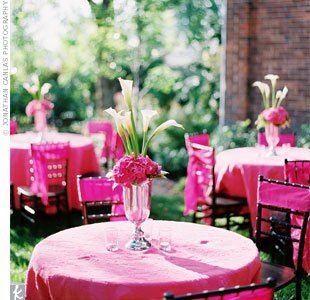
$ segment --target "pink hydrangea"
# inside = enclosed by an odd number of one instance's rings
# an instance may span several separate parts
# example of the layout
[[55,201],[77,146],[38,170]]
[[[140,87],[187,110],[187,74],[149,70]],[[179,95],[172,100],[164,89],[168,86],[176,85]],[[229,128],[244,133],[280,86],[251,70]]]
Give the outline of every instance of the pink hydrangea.
[[156,176],[161,173],[161,167],[155,162],[151,160],[148,156],[144,156],[140,154],[137,158],[133,155],[126,155],[117,162],[112,171],[112,177],[115,183],[122,185],[139,184],[144,182],[148,179]]
[[264,110],[262,113],[262,115],[265,120],[266,121],[278,126],[285,124],[288,120],[288,113],[282,106],[278,106],[280,107],[272,108],[273,107]]
[[52,102],[46,99],[42,99],[44,100],[33,100],[30,102],[28,104],[26,108],[26,115],[30,117],[30,116],[34,116],[35,112],[38,110],[42,110],[47,112],[53,109],[53,105],[54,106]]

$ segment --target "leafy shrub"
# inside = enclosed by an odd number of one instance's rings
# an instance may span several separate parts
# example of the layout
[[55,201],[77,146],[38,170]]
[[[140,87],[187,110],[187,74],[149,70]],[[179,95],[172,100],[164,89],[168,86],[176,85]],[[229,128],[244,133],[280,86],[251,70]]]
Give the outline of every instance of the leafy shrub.
[[303,124],[300,129],[299,134],[298,132],[296,143],[296,147],[299,147],[310,148],[310,124]]
[[233,148],[242,147],[247,147],[254,146],[257,141],[257,130],[250,128],[251,121],[248,119],[244,121],[239,121],[234,124],[230,126],[218,127],[211,135],[211,142],[212,146],[216,148],[216,152],[220,152],[224,150]]

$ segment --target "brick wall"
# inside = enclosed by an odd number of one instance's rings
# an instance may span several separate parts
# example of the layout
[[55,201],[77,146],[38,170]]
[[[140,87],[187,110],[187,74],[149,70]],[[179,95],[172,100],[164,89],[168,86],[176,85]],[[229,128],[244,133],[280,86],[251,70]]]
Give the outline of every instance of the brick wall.
[[256,119],[257,115],[263,108],[260,95],[257,89],[252,88],[251,84],[257,80],[263,80],[264,75],[270,73],[279,74],[278,88],[282,88],[286,84],[290,92],[283,104],[288,110],[292,120],[292,129],[297,130],[301,124],[310,123],[310,0],[227,0],[227,10],[225,31],[226,43],[226,50],[224,64],[225,84],[222,85],[222,117],[226,124],[247,118]]

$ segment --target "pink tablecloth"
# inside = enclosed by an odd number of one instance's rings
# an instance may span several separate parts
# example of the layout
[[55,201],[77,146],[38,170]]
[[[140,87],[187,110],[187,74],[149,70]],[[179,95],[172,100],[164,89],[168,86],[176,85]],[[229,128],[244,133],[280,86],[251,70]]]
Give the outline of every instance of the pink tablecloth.
[[[99,172],[99,164],[97,160],[92,142],[90,138],[75,134],[50,132],[46,136],[47,141],[54,142],[70,142],[70,149],[68,173],[68,189],[69,203],[71,208],[80,209],[80,204],[78,198],[76,180],[76,176],[88,172]],[[30,185],[29,166],[29,155],[30,143],[37,143],[37,135],[31,132],[27,132],[27,133],[12,135],[10,143],[11,153],[10,170],[11,168],[11,181],[14,185],[15,189],[15,196],[16,192],[17,186]],[[19,203],[17,195],[15,198],[15,205],[18,209]]]
[[153,221],[153,233],[158,231],[159,227],[168,225],[172,228],[173,242],[173,249],[170,253],[162,252],[155,247],[143,252],[134,252],[124,249],[124,243],[128,240],[133,229],[133,225],[125,221],[112,223],[119,229],[120,242],[120,250],[114,253],[105,250],[104,231],[111,223],[102,223],[78,227],[60,232],[47,238],[38,244],[34,249],[28,270],[26,282],[26,296],[28,300],[69,299],[77,300],[118,299],[162,299],[163,292],[170,291],[179,294],[231,286],[247,284],[259,281],[260,262],[257,248],[252,241],[235,233],[209,226],[189,223],[160,221]]
[[253,228],[255,228],[255,224],[257,200],[258,175],[262,175],[266,177],[280,180],[284,180],[284,159],[286,158],[291,160],[306,159],[310,160],[310,150],[303,148],[291,148],[283,150],[281,147],[276,149],[279,156],[268,157],[264,157],[259,149],[247,147],[227,150],[218,154],[216,160],[215,172],[217,176],[217,183],[216,190],[219,192],[223,192],[233,196],[246,197],[248,202],[250,211]]

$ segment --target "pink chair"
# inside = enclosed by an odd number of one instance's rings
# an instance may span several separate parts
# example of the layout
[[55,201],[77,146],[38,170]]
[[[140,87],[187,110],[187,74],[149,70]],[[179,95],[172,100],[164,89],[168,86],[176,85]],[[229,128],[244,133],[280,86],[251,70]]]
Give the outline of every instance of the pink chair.
[[81,203],[83,218],[83,223],[86,224],[93,223],[102,220],[118,221],[119,220],[126,220],[124,212],[123,202],[122,187],[120,186],[113,188],[114,183],[110,180],[106,178],[102,177],[87,177],[79,175],[77,178],[78,189],[79,195],[79,199]]
[[70,148],[69,143],[46,143],[42,144],[32,144],[31,148],[29,164],[30,186],[19,186],[17,189],[21,207],[21,214],[32,223],[35,223],[37,218],[42,211],[47,212],[56,212],[62,210],[69,216],[70,211],[67,198],[68,164]]
[[[285,180],[291,183],[296,183],[310,186],[310,160],[300,160],[290,161],[285,158]],[[307,245],[304,250],[303,261],[303,267],[310,275],[310,222],[308,222],[306,233],[305,244]],[[294,261],[297,261],[298,253],[298,249],[294,243],[293,252]],[[302,222],[299,217],[293,217],[291,221],[294,224]],[[296,232],[292,228],[292,233]]]
[[261,284],[253,284],[245,286],[237,286],[233,288],[222,288],[218,290],[210,291],[205,291],[198,293],[189,293],[185,295],[178,296],[174,296],[172,292],[168,292],[164,294],[164,300],[189,300],[194,299],[217,300],[272,300],[274,295],[274,288],[277,282],[272,278],[268,278],[266,282]]
[[114,130],[113,125],[111,122],[94,121],[91,121],[87,123],[87,129],[89,134],[94,134],[101,133],[105,136],[103,145],[100,158],[104,160],[104,162],[107,162],[111,160],[115,160],[115,161],[123,157],[124,153],[124,149],[122,141],[117,132]]
[[15,119],[11,119],[13,120],[10,120],[10,135],[17,134],[17,130],[18,126],[17,125],[17,121]]
[[206,146],[210,146],[210,137],[208,133],[204,129],[203,133],[199,134],[195,133],[190,134],[188,133],[185,134],[185,139],[186,143],[193,143],[202,145]]
[[[282,265],[266,262],[262,262],[261,277],[262,280],[270,276],[277,280],[276,290],[280,289],[290,283],[295,281],[296,285],[296,299],[301,299],[301,291],[302,271],[303,255],[307,225],[310,211],[310,186],[269,179],[259,176],[256,234],[256,243],[259,248],[264,244],[263,239],[268,239],[268,244],[271,249],[272,253],[282,258],[283,263]],[[291,251],[287,246],[287,242],[294,244],[298,253],[296,263],[296,267],[289,263],[287,258]],[[285,220],[278,218],[280,212],[285,214]],[[300,222],[293,222],[294,218],[299,218]],[[272,217],[266,216],[267,211]],[[262,225],[268,225],[270,229],[267,228]]]
[[290,161],[286,159],[285,160],[285,177],[286,181],[293,183],[297,183],[306,185],[310,185],[310,160],[300,160]]
[[[295,134],[293,133],[289,134],[287,133],[283,133],[279,135],[280,140],[277,146],[281,146],[284,144],[290,144],[292,148],[293,147],[295,146]],[[258,144],[261,145],[268,146],[268,145],[265,134],[266,133],[260,132],[258,134]]]
[[249,213],[247,207],[247,202],[245,198],[233,197],[222,194],[217,194],[215,190],[216,183],[214,171],[215,165],[215,156],[213,148],[195,143],[191,143],[187,138],[186,142],[189,158],[184,195],[185,203],[185,215],[193,211],[193,222],[196,222],[201,219],[205,222],[214,226],[216,218],[226,218],[226,227],[229,231],[231,224],[231,216],[243,216],[249,220]]

